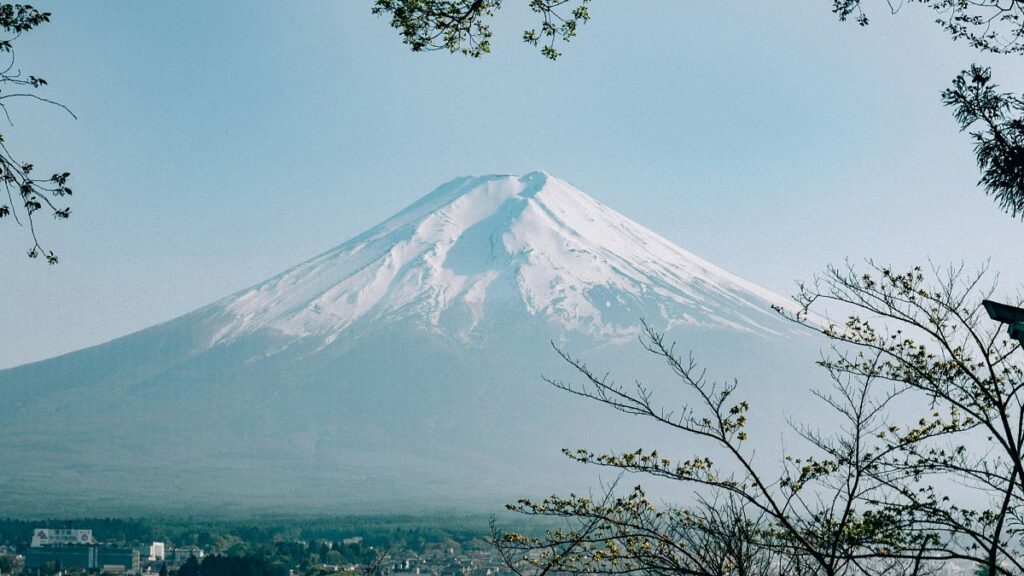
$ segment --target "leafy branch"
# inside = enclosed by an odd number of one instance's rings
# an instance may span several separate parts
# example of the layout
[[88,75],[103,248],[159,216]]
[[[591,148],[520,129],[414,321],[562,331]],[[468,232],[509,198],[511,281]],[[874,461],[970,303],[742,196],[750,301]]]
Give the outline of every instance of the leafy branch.
[[[488,22],[501,6],[503,0],[375,0],[372,12],[377,15],[390,15],[392,27],[399,31],[404,43],[414,52],[444,50],[477,58],[490,52],[492,33]],[[528,7],[541,18],[540,26],[523,32],[523,42],[539,47],[542,54],[553,61],[561,55],[555,47],[557,42],[568,42],[575,37],[578,27],[589,20],[588,0],[529,0]]]
[[[34,164],[17,160],[9,149],[4,136],[0,133],[0,177],[6,197],[6,202],[0,197],[0,220],[10,217],[17,225],[29,228],[32,244],[27,253],[30,258],[42,257],[50,264],[57,264],[58,257],[52,250],[44,249],[38,234],[38,215],[47,213],[57,220],[67,220],[71,214],[70,208],[61,202],[74,192],[68,184],[70,172],[53,173],[50,177],[39,178],[34,175]],[[1,4],[0,9],[0,29],[9,34],[7,38],[0,39],[0,53],[7,55],[7,64],[0,72],[0,109],[9,124],[13,126],[9,106],[14,100],[31,99],[61,108],[74,118],[73,113],[63,105],[25,89],[36,90],[48,85],[45,79],[32,75],[25,75],[16,66],[13,44],[23,33],[51,20],[50,12],[41,12],[29,5],[13,4]]]

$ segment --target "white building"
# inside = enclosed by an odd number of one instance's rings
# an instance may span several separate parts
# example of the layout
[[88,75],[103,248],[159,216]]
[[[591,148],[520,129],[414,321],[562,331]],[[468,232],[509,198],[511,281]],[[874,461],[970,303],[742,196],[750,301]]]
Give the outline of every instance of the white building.
[[153,542],[149,548],[148,560],[151,562],[161,562],[165,560],[165,546],[163,542]]

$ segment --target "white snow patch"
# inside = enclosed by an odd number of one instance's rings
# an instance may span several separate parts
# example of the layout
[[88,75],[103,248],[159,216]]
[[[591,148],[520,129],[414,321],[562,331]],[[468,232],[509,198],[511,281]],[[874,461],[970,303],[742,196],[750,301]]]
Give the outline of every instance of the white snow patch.
[[565,182],[542,172],[519,177],[510,175],[460,178],[443,186],[371,230],[272,279],[216,304],[222,311],[222,321],[212,332],[210,346],[265,328],[299,339],[316,334],[327,346],[356,321],[387,319],[392,322],[406,319],[466,338],[485,321],[489,310],[515,305],[491,295],[489,287],[500,284],[514,286],[520,307],[565,329],[614,338],[636,333],[641,316],[670,326],[681,324],[716,326],[738,331],[776,333],[783,327],[770,307],[775,305],[794,310],[796,304],[724,271],[610,209]]

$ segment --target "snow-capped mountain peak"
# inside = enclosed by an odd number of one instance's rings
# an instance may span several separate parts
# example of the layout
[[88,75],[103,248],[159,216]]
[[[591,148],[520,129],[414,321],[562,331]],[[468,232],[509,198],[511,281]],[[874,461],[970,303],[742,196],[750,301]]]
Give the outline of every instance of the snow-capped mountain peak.
[[636,334],[640,318],[656,319],[668,326],[683,324],[717,326],[743,331],[776,331],[779,325],[769,306],[792,303],[722,270],[594,200],[571,185],[542,171],[521,176],[503,175],[458,178],[442,186],[379,225],[345,243],[252,288],[213,305],[222,312],[210,339],[212,345],[265,329],[296,339],[315,337],[327,344],[351,327],[403,320],[469,341],[483,323],[521,312],[554,324],[558,328],[612,339]]
[[[599,406],[574,401],[540,377],[576,376],[547,345],[553,339],[575,356],[615,375],[657,385],[665,367],[630,343],[642,317],[666,331],[717,375],[749,381],[743,392],[761,410],[754,438],[771,438],[789,410],[812,410],[793,401],[819,375],[806,369],[819,355],[811,339],[772,335],[796,329],[769,308],[791,303],[717,268],[546,173],[524,175],[468,177],[451,181],[367,232],[269,280],[186,315],[100,345],[41,362],[0,371],[1,453],[18,465],[0,476],[0,507],[10,513],[38,517],[58,508],[82,515],[191,514],[197,509],[281,513],[418,512],[428,506],[481,506],[486,512],[523,495],[585,489],[593,471],[562,460],[560,448],[583,445],[632,450],[637,445],[678,446],[678,440]],[[657,396],[670,407],[674,398],[671,379]]]

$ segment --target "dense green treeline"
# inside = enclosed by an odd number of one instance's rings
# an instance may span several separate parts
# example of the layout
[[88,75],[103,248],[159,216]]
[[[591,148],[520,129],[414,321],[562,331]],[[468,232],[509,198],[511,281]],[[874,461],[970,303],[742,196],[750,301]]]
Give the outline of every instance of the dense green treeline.
[[275,570],[266,562],[258,558],[248,557],[238,557],[214,555],[206,557],[200,564],[192,557],[178,572],[178,576],[277,576]]
[[[297,557],[320,552],[317,541],[335,542],[332,550],[323,550],[325,558],[328,551],[342,555],[340,561],[358,562],[371,548],[398,547],[420,552],[431,545],[457,544],[463,547],[480,546],[489,533],[489,517],[485,516],[359,516],[313,519],[273,519],[234,521],[215,521],[180,519],[99,518],[26,520],[20,519],[0,519],[0,544],[23,550],[29,546],[33,528],[92,528],[96,541],[126,544],[162,541],[170,547],[197,545],[210,554],[226,554],[234,556],[257,555],[265,557]],[[358,536],[364,540],[358,548],[341,546],[341,540]],[[307,543],[309,547],[295,546],[297,542]],[[526,531],[530,526],[519,526]]]

